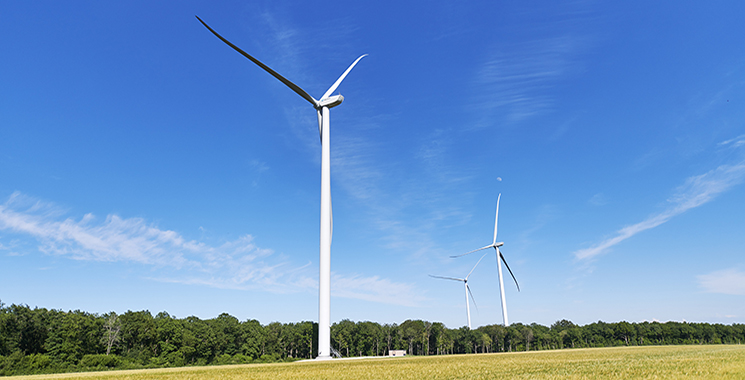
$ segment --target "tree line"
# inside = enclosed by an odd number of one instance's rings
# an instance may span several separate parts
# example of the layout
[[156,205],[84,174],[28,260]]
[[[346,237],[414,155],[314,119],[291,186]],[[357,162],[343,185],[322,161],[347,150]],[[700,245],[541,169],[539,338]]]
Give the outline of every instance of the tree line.
[[[211,365],[290,361],[316,357],[318,327],[315,322],[283,323],[275,322],[264,325],[253,319],[242,321],[226,313],[212,319],[202,320],[196,317],[176,318],[163,311],[154,316],[148,311],[128,311],[120,315],[113,312],[101,315],[80,311],[50,310],[19,305],[6,306],[0,302],[0,375],[11,375],[117,369],[171,367],[191,365]],[[398,325],[343,320],[331,326],[331,344],[341,357],[387,355],[389,350],[406,350],[408,355],[432,355],[544,350],[567,348],[643,345],[716,344],[739,344],[745,340],[745,325],[674,322],[608,323],[602,321],[580,326],[566,320],[557,321],[549,327],[538,324],[487,325],[472,330],[466,327],[451,329],[438,322],[407,320]]]

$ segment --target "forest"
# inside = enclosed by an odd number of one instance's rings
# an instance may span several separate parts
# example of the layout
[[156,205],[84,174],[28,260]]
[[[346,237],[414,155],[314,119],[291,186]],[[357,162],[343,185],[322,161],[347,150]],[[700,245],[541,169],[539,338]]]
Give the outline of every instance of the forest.
[[[282,323],[275,322],[264,325],[253,319],[243,321],[224,313],[212,319],[202,320],[196,317],[176,318],[163,311],[154,316],[148,311],[129,311],[119,315],[113,312],[101,315],[80,311],[49,310],[14,304],[7,306],[0,302],[0,375],[12,375],[123,369],[277,362],[312,358],[316,356],[317,322]],[[548,327],[538,324],[487,325],[474,329],[463,327],[451,329],[438,322],[407,320],[399,324],[386,324],[343,320],[331,326],[332,347],[343,357],[387,355],[389,350],[406,350],[408,355],[473,354],[479,353],[638,345],[739,344],[745,340],[745,325],[674,322],[608,323],[600,321],[582,326],[563,319]]]

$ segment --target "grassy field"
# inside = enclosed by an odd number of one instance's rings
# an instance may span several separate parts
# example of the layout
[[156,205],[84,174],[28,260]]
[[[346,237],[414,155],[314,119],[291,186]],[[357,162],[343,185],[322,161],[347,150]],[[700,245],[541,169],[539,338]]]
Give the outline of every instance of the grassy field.
[[518,353],[509,353],[349,360],[339,360],[332,362],[309,362],[199,367],[45,375],[14,377],[14,379],[62,379],[73,378],[119,380],[168,379],[334,379],[507,379],[673,379],[687,378],[696,379],[745,379],[745,345],[711,345],[707,346],[657,346],[561,350]]

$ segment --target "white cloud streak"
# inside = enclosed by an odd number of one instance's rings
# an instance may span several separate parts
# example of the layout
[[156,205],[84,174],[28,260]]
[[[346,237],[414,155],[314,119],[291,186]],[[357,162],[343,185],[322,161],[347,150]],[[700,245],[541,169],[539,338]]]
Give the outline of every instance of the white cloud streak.
[[487,117],[493,117],[496,112],[510,121],[519,121],[552,108],[554,101],[549,89],[559,80],[566,76],[576,64],[573,58],[584,42],[575,36],[565,35],[528,42],[521,46],[507,47],[505,51],[497,51],[483,64],[476,80],[479,91],[475,103],[479,109],[487,112]]
[[605,195],[601,193],[596,193],[588,202],[588,203],[594,206],[603,206],[607,204],[608,202]]
[[[480,125],[493,125],[495,117],[501,119],[499,124],[519,122],[538,114],[553,110],[557,97],[554,88],[563,81],[582,70],[582,53],[595,43],[596,38],[592,28],[597,19],[591,3],[583,2],[561,2],[540,10],[530,7],[523,9],[526,25],[532,31],[528,35],[506,40],[501,40],[495,45],[486,49],[487,54],[475,79],[475,97],[472,102],[481,117]],[[561,134],[566,127],[562,127],[556,133]]]
[[[668,201],[672,205],[661,213],[655,214],[640,222],[620,229],[614,236],[605,240],[598,244],[588,248],[578,250],[574,252],[575,258],[582,260],[592,258],[605,252],[610,248],[639,233],[656,227],[666,222],[672,218],[689,210],[700,206],[714,199],[720,194],[741,183],[745,178],[745,159],[735,163],[722,165],[704,174],[688,178],[685,182]],[[741,146],[742,139],[733,139],[722,143],[735,148]]]
[[331,280],[333,295],[339,297],[357,299],[374,302],[413,307],[420,306],[425,299],[412,284],[394,282],[377,276],[367,277],[357,275],[345,276],[334,274]]
[[737,137],[733,139],[727,140],[718,144],[720,146],[728,146],[734,148],[745,146],[745,134]]
[[[318,281],[312,274],[311,264],[297,266],[275,254],[272,250],[258,247],[250,234],[214,247],[195,240],[188,240],[174,231],[161,229],[140,218],[125,218],[115,215],[110,215],[100,222],[91,214],[87,214],[79,220],[64,217],[64,211],[50,203],[41,202],[16,192],[0,208],[0,230],[19,236],[30,236],[38,243],[39,252],[82,261],[138,263],[156,268],[155,275],[149,279],[156,281],[207,286],[218,288],[268,291],[276,293],[302,292],[318,288]],[[411,305],[421,300],[411,284],[394,282],[377,276],[370,276],[334,274],[332,294],[337,297],[352,298],[383,303]],[[0,250],[11,250],[7,245],[0,243]]]
[[75,260],[106,262],[129,262],[176,270],[214,286],[229,287],[248,287],[273,284],[278,280],[277,267],[288,265],[282,262],[270,264],[263,260],[273,255],[271,250],[259,248],[254,244],[252,235],[245,235],[236,240],[214,247],[201,242],[186,239],[174,231],[161,229],[148,223],[143,218],[122,218],[116,215],[108,215],[102,222],[90,213],[77,220],[70,218],[61,219],[63,212],[52,204],[31,199],[16,192],[0,208],[0,229],[20,235],[30,236],[36,240],[40,251],[52,255],[65,256]]
[[725,269],[702,275],[696,276],[701,287],[703,287],[706,292],[734,295],[745,295],[745,273],[736,269]]

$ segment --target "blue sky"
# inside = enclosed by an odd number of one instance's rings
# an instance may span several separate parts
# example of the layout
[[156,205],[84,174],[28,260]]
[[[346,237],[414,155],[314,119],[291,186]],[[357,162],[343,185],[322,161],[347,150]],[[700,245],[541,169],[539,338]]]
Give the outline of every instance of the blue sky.
[[[743,2],[669,3],[581,1],[575,2],[386,2],[318,4],[305,2],[49,2],[4,1],[0,6],[0,299],[6,303],[102,313],[145,309],[210,319],[223,312],[263,322],[317,320],[320,171],[320,148],[315,112],[306,101],[217,39],[193,17],[198,15],[224,36],[318,98],[357,56],[367,53],[338,89],[346,101],[331,112],[332,191],[334,203],[331,318],[390,323],[416,318],[458,327],[466,324],[462,288],[455,283],[433,279],[427,275],[465,276],[479,257],[448,258],[490,243],[497,195],[501,193],[499,241],[522,290],[506,282],[510,321],[528,323],[667,320],[741,323],[745,320],[745,53],[742,42]],[[469,280],[479,309],[472,316],[474,326],[502,323],[493,254],[482,262]]]

